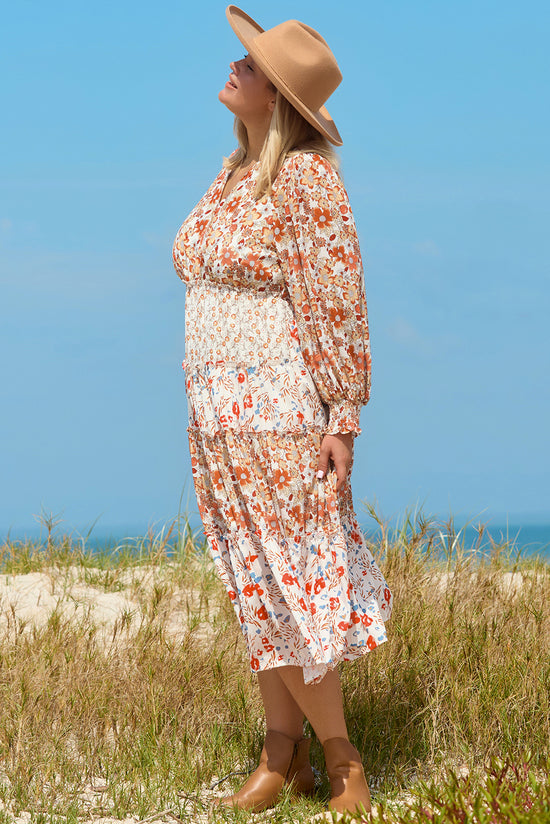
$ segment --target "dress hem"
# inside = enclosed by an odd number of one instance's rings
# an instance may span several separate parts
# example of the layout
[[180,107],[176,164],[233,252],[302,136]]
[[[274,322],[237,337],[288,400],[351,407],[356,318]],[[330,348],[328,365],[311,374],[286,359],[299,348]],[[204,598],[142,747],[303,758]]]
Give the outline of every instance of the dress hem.
[[373,651],[388,640],[386,636],[379,638],[374,646],[370,646],[366,643],[358,647],[355,652],[347,652],[341,655],[338,659],[320,663],[305,665],[294,662],[281,661],[277,662],[268,661],[264,662],[264,666],[254,666],[251,662],[250,667],[251,672],[256,674],[260,672],[269,671],[281,667],[294,666],[303,669],[304,685],[312,685],[320,683],[327,673],[334,670],[342,663],[353,662]]

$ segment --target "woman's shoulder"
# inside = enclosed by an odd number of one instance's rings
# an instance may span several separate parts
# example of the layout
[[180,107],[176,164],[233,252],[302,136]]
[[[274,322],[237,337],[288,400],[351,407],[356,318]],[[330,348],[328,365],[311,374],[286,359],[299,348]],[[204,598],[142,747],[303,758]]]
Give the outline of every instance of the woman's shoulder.
[[337,174],[336,170],[327,158],[315,152],[309,151],[298,151],[288,155],[283,163],[281,170],[290,176],[307,172],[320,176],[333,175]]
[[326,157],[314,152],[303,151],[291,154],[284,161],[274,187],[289,197],[306,197],[311,200],[320,197],[330,197],[332,193],[344,188],[337,171]]

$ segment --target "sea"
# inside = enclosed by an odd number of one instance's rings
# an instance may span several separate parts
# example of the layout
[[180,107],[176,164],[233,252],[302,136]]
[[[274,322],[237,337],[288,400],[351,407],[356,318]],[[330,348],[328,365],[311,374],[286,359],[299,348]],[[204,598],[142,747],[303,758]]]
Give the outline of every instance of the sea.
[[[530,523],[510,522],[492,523],[485,524],[485,530],[480,540],[479,531],[474,524],[454,524],[454,536],[449,536],[442,525],[438,528],[441,532],[439,543],[448,547],[448,551],[453,554],[453,538],[463,550],[470,552],[478,548],[481,553],[490,554],[492,544],[503,546],[513,559],[519,558],[530,559],[541,558],[550,564],[550,522]],[[125,547],[125,551],[132,550],[132,546],[138,552],[145,536],[161,539],[163,530],[158,525],[150,528],[145,525],[119,525],[111,528],[98,526],[88,535],[78,530],[69,530],[75,544],[85,545],[86,549],[91,552],[112,551]],[[34,541],[44,540],[46,535],[35,528],[24,533],[0,530],[1,542],[9,535],[10,541],[30,539]],[[369,522],[360,523],[366,539],[375,543],[380,537],[380,530],[371,518]],[[197,512],[186,517],[190,529],[200,542],[203,536],[201,523]],[[388,534],[391,539],[399,525],[389,523]],[[446,519],[441,519],[439,523],[444,524]],[[164,527],[165,534],[168,527]]]

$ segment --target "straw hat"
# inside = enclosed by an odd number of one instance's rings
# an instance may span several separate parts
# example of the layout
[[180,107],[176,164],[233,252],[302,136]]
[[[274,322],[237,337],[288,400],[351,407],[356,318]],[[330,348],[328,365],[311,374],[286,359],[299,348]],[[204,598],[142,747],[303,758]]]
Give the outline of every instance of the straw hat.
[[234,5],[229,5],[226,10],[228,20],[236,35],[263,72],[281,93],[302,115],[310,123],[333,144],[342,145],[342,139],[332,119],[323,104],[337,87],[343,78],[335,58],[325,40],[312,28],[296,20],[288,20],[266,31],[244,12]]

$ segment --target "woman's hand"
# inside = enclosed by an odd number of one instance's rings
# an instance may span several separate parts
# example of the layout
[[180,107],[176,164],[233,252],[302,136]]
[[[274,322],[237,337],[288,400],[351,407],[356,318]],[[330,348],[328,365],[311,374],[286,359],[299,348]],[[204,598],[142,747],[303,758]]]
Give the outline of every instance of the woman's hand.
[[331,461],[336,473],[337,479],[336,490],[338,491],[344,483],[350,471],[353,457],[354,433],[340,433],[335,435],[329,434],[325,435],[322,441],[320,451],[317,478],[325,477]]

